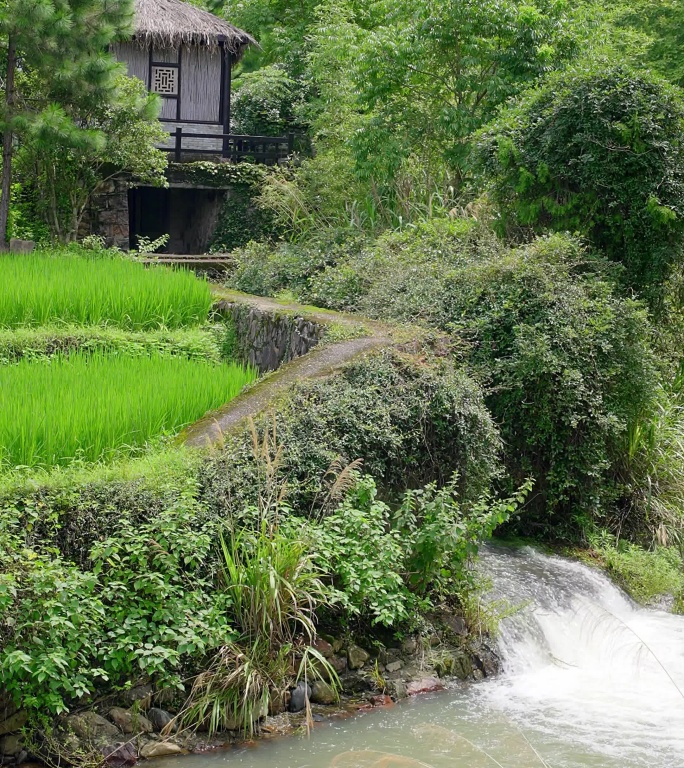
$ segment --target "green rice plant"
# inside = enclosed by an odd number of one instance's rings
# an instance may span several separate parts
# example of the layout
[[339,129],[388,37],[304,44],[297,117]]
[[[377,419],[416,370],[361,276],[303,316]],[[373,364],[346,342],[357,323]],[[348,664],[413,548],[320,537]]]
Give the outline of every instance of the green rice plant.
[[137,357],[77,352],[66,357],[62,355],[34,361],[22,360],[15,364],[0,366],[0,466],[48,466],[69,464],[75,457],[87,461],[110,460],[122,454],[132,454],[152,438],[175,433],[182,427],[235,397],[245,385],[256,378],[256,371],[234,363],[219,365],[207,362],[154,354]]
[[132,260],[110,255],[66,252],[37,252],[32,254],[6,255],[0,260],[0,326],[42,325],[57,321],[93,325],[108,323],[135,330],[163,327],[172,328],[205,322],[212,303],[209,285],[189,272],[156,265],[148,267]]
[[157,352],[161,354],[218,362],[223,358],[235,357],[225,353],[222,347],[222,338],[227,333],[225,324],[175,329],[160,328],[143,331],[132,331],[112,326],[92,326],[61,323],[34,327],[28,326],[12,329],[0,327],[0,365],[17,362],[22,359],[36,360],[59,354],[72,354],[77,351],[88,352],[116,353],[131,356],[145,356]]

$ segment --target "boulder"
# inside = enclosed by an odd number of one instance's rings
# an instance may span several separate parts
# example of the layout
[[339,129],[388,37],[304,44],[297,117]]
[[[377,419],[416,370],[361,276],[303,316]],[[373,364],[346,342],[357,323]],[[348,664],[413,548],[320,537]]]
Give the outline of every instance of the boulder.
[[0,737],[0,756],[6,756],[13,757],[21,753],[24,747],[24,739],[22,734],[13,733]]
[[330,705],[334,704],[338,701],[338,697],[336,691],[329,683],[322,681],[315,681],[312,685],[310,698],[313,703],[325,705]]
[[35,242],[31,240],[24,240],[16,238],[11,238],[9,244],[10,248],[10,252],[15,253],[30,253],[34,250],[35,246]]
[[105,763],[112,768],[123,768],[136,765],[138,757],[136,747],[130,742],[119,742],[103,747],[101,750]]
[[462,617],[453,615],[445,612],[440,617],[443,623],[450,631],[459,636],[464,636],[468,633],[466,622]]
[[155,730],[150,720],[138,713],[118,707],[113,707],[108,714],[109,719],[125,734],[151,733]]
[[298,683],[297,687],[292,691],[289,706],[289,711],[294,713],[302,711],[306,706],[308,700],[310,700],[311,694],[311,689],[309,685],[303,682]]
[[444,689],[444,684],[439,679],[432,677],[429,677],[411,682],[407,684],[406,689],[407,695],[410,696],[431,692],[439,691]]
[[312,647],[321,654],[324,658],[328,659],[333,656],[334,652],[333,646],[328,642],[322,638],[318,638]]
[[349,668],[353,670],[360,669],[370,658],[370,654],[359,646],[353,645],[347,649],[347,657]]
[[268,715],[275,716],[287,711],[290,701],[290,691],[282,691],[274,688],[270,690]]
[[80,739],[86,742],[110,744],[116,742],[121,733],[117,727],[104,718],[92,711],[89,711],[78,714],[70,715],[66,720],[67,727]]
[[182,754],[184,753],[184,750],[176,743],[168,741],[152,741],[145,744],[140,751],[140,757],[144,759]]
[[[171,714],[164,709],[153,707],[148,710],[146,714],[149,721],[152,725],[155,731],[161,731],[174,721]],[[175,731],[176,727],[175,723],[171,726],[170,730]]]
[[151,685],[138,685],[133,687],[127,691],[125,691],[118,695],[118,698],[125,707],[129,708],[136,704],[140,709],[145,710],[151,706],[152,700],[153,689]]
[[397,661],[392,661],[386,664],[386,671],[390,673],[396,672],[402,669],[404,665],[402,661],[396,660]]
[[15,712],[6,719],[0,721],[0,736],[20,730],[26,724],[28,717],[27,712],[23,710],[20,710]]
[[347,660],[345,656],[334,655],[328,660],[330,664],[337,674],[339,675],[345,672],[347,668]]
[[404,640],[401,647],[402,652],[407,655],[412,655],[416,653],[418,647],[418,643],[416,637],[409,637]]
[[391,681],[388,686],[395,699],[398,700],[407,698],[408,695],[406,682],[400,679],[396,679],[398,680]]

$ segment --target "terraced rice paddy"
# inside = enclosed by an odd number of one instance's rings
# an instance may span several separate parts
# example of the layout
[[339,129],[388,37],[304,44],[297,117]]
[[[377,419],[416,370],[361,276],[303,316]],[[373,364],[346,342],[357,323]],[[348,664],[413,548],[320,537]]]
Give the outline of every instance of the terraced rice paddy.
[[89,256],[85,254],[39,252],[34,254],[4,255],[0,262],[0,327],[37,326],[55,321],[89,325],[112,324],[123,328],[139,330],[163,327],[170,328],[197,325],[206,321],[212,302],[210,289],[206,281],[197,279],[192,273],[159,266],[150,268],[128,259],[103,255]]
[[134,357],[118,354],[76,352],[66,357],[60,354],[48,359],[20,361],[14,364],[0,365],[0,467],[45,467],[68,464],[77,458],[87,461],[107,460],[135,452],[151,438],[176,433],[179,429],[235,397],[244,386],[256,378],[256,372],[235,363],[215,363],[157,354]]

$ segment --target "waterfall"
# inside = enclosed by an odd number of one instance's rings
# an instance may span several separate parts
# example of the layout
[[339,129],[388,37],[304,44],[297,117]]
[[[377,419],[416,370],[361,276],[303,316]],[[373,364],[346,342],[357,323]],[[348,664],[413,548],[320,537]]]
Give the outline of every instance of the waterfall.
[[602,573],[572,560],[544,555],[528,547],[515,551],[491,547],[484,550],[481,565],[493,582],[493,594],[520,608],[517,613],[502,622],[499,644],[505,671],[500,678],[480,688],[482,701],[524,727],[633,764],[657,768],[677,768],[684,764],[684,618],[638,607]]
[[547,556],[529,548],[514,550],[491,546],[484,548],[479,566],[492,584],[491,598],[519,608],[502,622],[498,642],[504,668],[500,675],[475,683],[457,683],[448,691],[419,697],[358,717],[325,723],[313,729],[310,739],[275,739],[231,752],[192,756],[156,763],[156,768],[408,768],[684,768],[684,617],[638,607],[600,571],[563,558]]

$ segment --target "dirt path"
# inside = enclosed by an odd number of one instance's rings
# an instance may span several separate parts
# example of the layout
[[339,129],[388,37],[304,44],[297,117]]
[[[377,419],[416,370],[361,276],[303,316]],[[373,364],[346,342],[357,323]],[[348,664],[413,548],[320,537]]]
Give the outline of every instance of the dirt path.
[[233,302],[245,303],[267,312],[290,312],[321,323],[341,325],[352,330],[364,329],[367,335],[362,337],[326,343],[325,339],[307,354],[288,363],[264,377],[252,387],[221,408],[209,414],[186,429],[181,436],[186,445],[194,447],[207,446],[221,440],[223,435],[233,430],[246,418],[257,414],[280,397],[297,382],[331,373],[356,357],[370,350],[389,345],[394,340],[388,327],[376,322],[357,317],[292,303],[287,303],[218,288],[214,291],[217,298]]

